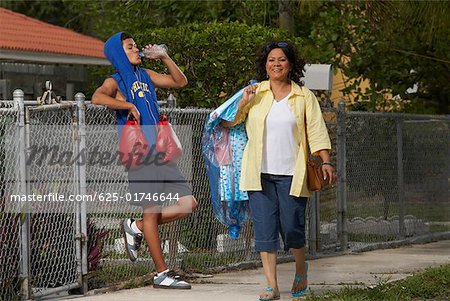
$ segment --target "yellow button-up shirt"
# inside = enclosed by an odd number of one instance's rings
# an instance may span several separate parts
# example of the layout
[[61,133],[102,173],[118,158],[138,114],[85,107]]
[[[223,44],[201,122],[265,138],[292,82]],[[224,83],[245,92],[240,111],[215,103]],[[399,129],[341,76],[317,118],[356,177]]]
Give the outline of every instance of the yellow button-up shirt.
[[[307,189],[306,174],[306,162],[308,155],[308,148],[306,147],[305,116],[307,124],[306,126],[309,145],[311,152],[316,155],[318,150],[327,149],[331,149],[331,143],[318,101],[313,93],[307,87],[301,87],[292,81],[292,90],[288,99],[288,104],[294,115],[299,131],[294,133],[294,140],[299,146],[292,183],[290,190],[290,195],[296,196],[309,197],[312,193]],[[254,99],[242,109],[239,119],[234,122],[236,123],[245,122],[248,139],[243,155],[240,184],[240,189],[244,191],[255,191],[262,190],[260,177],[263,148],[265,121],[273,102],[274,98],[269,81],[264,81],[259,84]]]

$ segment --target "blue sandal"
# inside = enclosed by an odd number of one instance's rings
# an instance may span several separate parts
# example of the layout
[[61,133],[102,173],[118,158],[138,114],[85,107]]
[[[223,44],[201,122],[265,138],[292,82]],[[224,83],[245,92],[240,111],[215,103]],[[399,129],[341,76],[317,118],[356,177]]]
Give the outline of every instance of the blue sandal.
[[266,297],[259,297],[259,301],[266,301],[279,300],[280,298],[280,294],[275,294],[274,288],[268,287],[264,290],[268,293],[266,293]]
[[[297,287],[300,281],[305,280],[307,280],[307,275],[303,276],[300,275],[296,275],[294,279],[295,288],[296,287]],[[307,290],[307,288],[306,286],[303,290],[296,292],[297,293],[291,292],[291,293],[293,297],[299,297],[305,294]],[[305,262],[306,272],[308,271],[308,263],[307,261]]]

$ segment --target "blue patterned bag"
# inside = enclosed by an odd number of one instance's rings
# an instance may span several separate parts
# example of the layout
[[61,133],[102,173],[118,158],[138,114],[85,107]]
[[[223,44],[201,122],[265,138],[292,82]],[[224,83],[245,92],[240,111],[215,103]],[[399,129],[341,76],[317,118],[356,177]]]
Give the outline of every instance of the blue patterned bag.
[[[207,119],[205,124],[202,141],[202,149],[211,191],[212,203],[213,210],[218,220],[229,229],[229,236],[232,238],[238,238],[240,230],[243,225],[249,218],[249,205],[247,192],[239,190],[239,185],[241,170],[243,152],[247,141],[247,136],[244,123],[227,128],[221,125],[221,120],[233,121],[236,115],[238,108],[238,103],[241,98],[245,87],[235,94],[210,114]],[[251,81],[251,85],[257,82]]]

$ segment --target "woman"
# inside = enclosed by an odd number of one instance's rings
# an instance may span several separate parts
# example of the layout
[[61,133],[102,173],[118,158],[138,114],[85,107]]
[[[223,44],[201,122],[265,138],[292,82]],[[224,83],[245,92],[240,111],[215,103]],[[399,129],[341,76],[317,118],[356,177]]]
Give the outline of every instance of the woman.
[[276,264],[277,251],[280,247],[279,237],[281,233],[285,251],[291,249],[295,259],[296,267],[291,293],[295,297],[305,294],[307,287],[307,264],[305,260],[305,211],[307,199],[311,194],[306,185],[306,161],[309,154],[308,146],[312,153],[321,157],[323,161],[322,169],[327,182],[334,183],[336,178],[329,153],[331,144],[318,101],[312,92],[304,86],[300,80],[303,75],[304,61],[298,57],[297,52],[293,44],[286,42],[271,42],[264,46],[258,57],[257,66],[257,75],[262,82],[246,88],[238,106],[238,111],[233,122],[225,122],[224,126],[232,126],[245,120],[248,141],[244,151],[240,183],[241,189],[248,191],[255,236],[255,249],[260,253],[268,286],[258,300],[278,300],[280,296],[277,280]]

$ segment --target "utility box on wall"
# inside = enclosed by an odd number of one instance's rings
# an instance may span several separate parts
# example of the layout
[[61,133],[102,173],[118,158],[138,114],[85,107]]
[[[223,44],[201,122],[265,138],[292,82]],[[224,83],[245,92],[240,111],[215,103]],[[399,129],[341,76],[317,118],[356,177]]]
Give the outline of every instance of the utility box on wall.
[[311,90],[316,90],[331,91],[333,86],[333,69],[331,64],[306,64],[305,67],[304,80],[305,86]]

